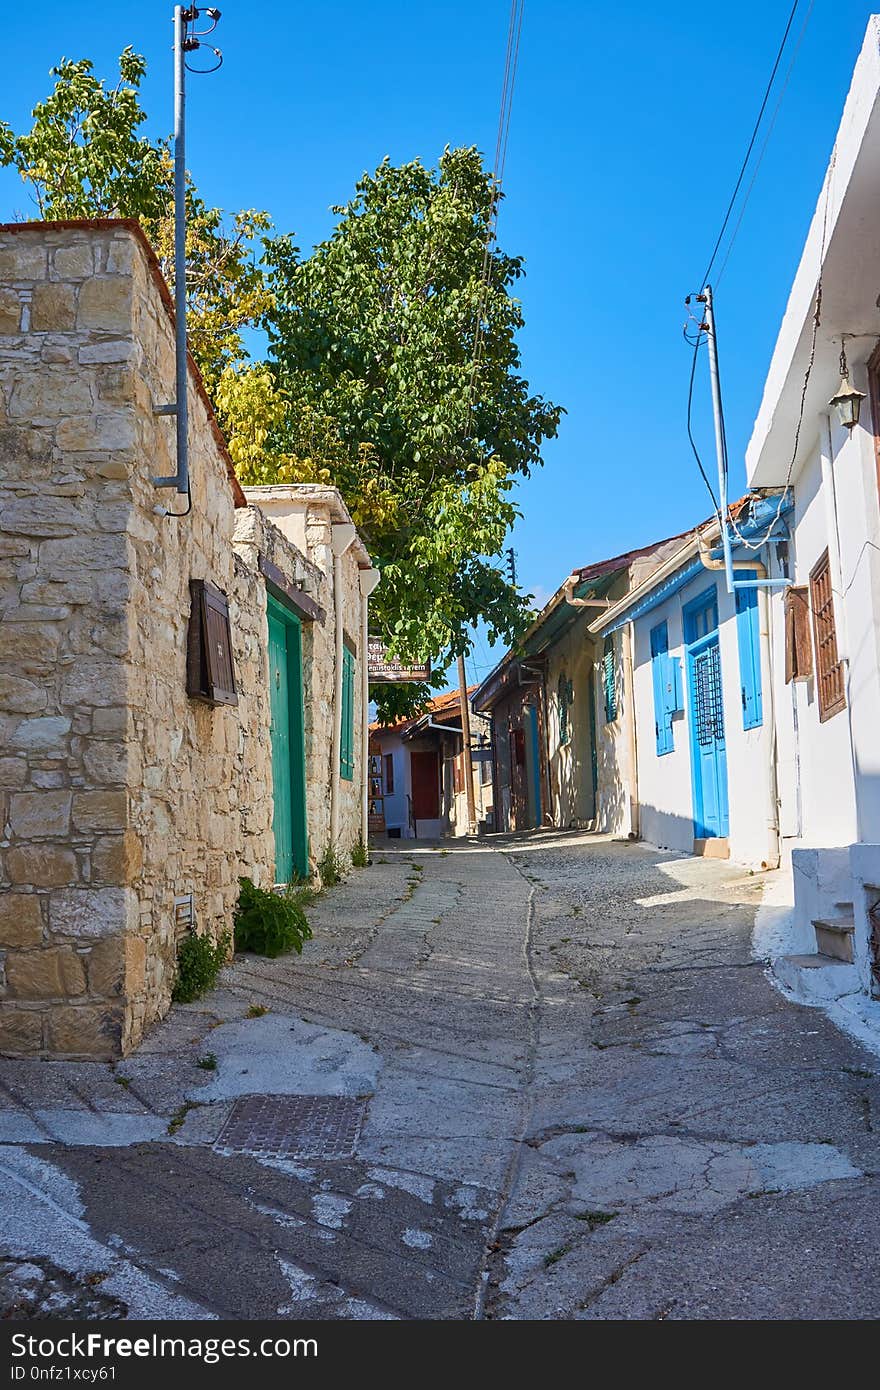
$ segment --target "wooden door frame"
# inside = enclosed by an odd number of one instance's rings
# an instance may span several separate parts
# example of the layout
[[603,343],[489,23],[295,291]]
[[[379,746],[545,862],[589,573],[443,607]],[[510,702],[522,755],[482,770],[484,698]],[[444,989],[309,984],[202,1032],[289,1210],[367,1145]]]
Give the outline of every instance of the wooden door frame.
[[305,881],[309,872],[309,855],[305,734],[304,723],[302,622],[295,610],[273,594],[267,592],[267,622],[269,614],[282,623],[286,636],[290,764],[292,860],[293,873]]

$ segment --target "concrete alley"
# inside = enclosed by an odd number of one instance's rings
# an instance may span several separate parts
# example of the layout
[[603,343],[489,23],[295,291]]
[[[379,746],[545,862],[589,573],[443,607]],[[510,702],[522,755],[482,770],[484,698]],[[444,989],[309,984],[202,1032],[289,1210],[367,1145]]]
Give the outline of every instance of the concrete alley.
[[880,1195],[880,1063],[813,1010],[791,1004],[771,986],[750,945],[764,880],[737,867],[573,832],[458,844],[387,847],[309,910],[315,937],[299,959],[238,956],[215,992],[193,1005],[175,1007],[133,1057],[118,1063],[0,1062],[2,1292],[7,1316],[528,1319],[867,1318],[880,1315],[878,1199]]

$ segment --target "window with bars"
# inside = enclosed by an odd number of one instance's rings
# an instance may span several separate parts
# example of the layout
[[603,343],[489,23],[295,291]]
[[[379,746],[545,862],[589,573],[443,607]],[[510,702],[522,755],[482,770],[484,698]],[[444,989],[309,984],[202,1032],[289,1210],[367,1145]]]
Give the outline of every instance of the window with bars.
[[355,742],[354,735],[355,656],[346,644],[343,649],[341,731],[340,752],[340,776],[346,780],[354,780],[354,753]]
[[846,707],[843,664],[838,655],[829,554],[827,548],[810,573],[810,599],[812,611],[817,693],[820,721],[823,722]]
[[601,668],[604,698],[605,720],[610,723],[615,721],[618,716],[618,696],[616,674],[615,649],[613,633],[604,638],[603,654]]

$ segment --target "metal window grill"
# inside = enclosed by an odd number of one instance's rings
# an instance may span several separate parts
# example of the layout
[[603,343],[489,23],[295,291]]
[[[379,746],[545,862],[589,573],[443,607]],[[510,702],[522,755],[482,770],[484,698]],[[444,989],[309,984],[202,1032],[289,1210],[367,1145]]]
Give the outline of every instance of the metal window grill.
[[694,659],[694,681],[697,742],[702,746],[706,746],[717,740],[723,740],[723,711],[721,691],[719,649],[715,643]]

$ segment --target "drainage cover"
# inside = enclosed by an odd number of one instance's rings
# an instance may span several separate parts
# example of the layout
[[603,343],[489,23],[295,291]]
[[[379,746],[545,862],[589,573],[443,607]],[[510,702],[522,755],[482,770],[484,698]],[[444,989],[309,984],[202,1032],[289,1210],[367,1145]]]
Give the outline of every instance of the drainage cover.
[[274,1096],[252,1095],[237,1099],[226,1123],[215,1143],[215,1149],[260,1157],[345,1158],[353,1155],[366,1110],[367,1098],[328,1096]]

